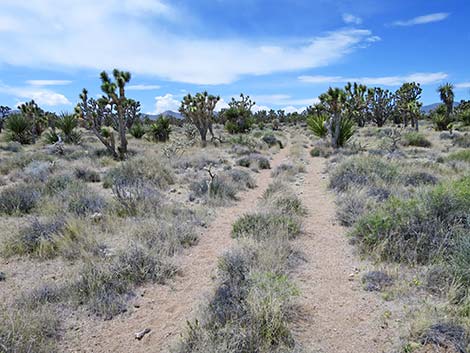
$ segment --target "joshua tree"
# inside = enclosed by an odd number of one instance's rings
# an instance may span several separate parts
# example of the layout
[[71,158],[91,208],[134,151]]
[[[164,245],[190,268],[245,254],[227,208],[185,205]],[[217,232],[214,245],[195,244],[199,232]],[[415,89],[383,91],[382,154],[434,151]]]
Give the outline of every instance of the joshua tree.
[[414,82],[410,83],[404,83],[397,91],[395,95],[396,99],[396,103],[397,109],[403,120],[404,125],[407,126],[409,121],[411,120],[411,125],[418,131],[419,127],[418,123],[418,119],[420,115],[420,110],[423,104],[419,101],[422,91],[422,89],[419,84]]
[[353,84],[349,83],[345,86],[346,98],[346,106],[347,116],[354,121],[361,127],[365,126],[367,113],[367,103],[366,99],[367,87],[364,85],[355,83]]
[[242,133],[246,132],[250,130],[253,123],[253,115],[251,109],[256,103],[242,93],[240,96],[240,100],[235,100],[233,97],[229,104],[229,108],[224,110],[222,113],[223,118],[226,120],[225,125],[227,129],[230,133]]
[[453,92],[454,86],[450,83],[446,83],[440,86],[439,86],[438,90],[437,90],[440,95],[440,98],[446,107],[447,111],[446,112],[446,119],[449,123],[453,112],[454,98],[454,90]]
[[219,96],[210,95],[206,92],[198,93],[194,96],[189,94],[183,98],[179,111],[186,119],[198,129],[201,139],[202,145],[207,146],[207,132],[209,131],[214,140],[214,136],[212,126],[214,118],[214,110],[218,101],[221,100]]
[[[125,95],[125,85],[130,81],[131,75],[129,72],[125,72],[114,69],[113,74],[115,81],[114,83],[104,70],[100,75],[102,83],[101,88],[106,95],[101,98],[97,101],[92,98],[88,99],[88,93],[85,88],[80,95],[80,101],[76,107],[76,111],[79,117],[86,122],[88,126],[113,156],[114,158],[124,160],[127,153],[127,140],[126,136],[127,124],[127,114],[128,100]],[[112,129],[105,129],[101,126],[106,120],[110,120],[110,124],[118,131],[119,139],[119,146],[116,151],[114,134]]]
[[393,94],[389,90],[385,90],[378,87],[368,89],[367,97],[368,109],[369,120],[370,120],[377,124],[378,127],[382,127],[385,123],[389,117],[393,116],[394,106],[394,98]]
[[331,116],[327,124],[327,128],[330,136],[331,136],[331,143],[334,148],[341,147],[338,145],[341,129],[341,124],[345,107],[346,99],[346,94],[344,90],[337,88],[332,88],[330,87],[326,93],[322,94],[319,98],[326,111]]
[[142,115],[140,110],[141,110],[141,103],[132,99],[128,99],[127,101],[126,108],[126,112],[127,120],[126,118],[127,129],[129,129],[136,123],[141,123],[141,119]]
[[32,126],[32,142],[35,143],[37,138],[39,137],[44,130],[47,123],[47,119],[46,118],[43,110],[36,104],[34,100],[32,100],[29,102],[23,103],[19,108],[22,114],[31,122]]
[[0,133],[1,133],[3,128],[4,122],[7,116],[10,114],[11,108],[10,108],[7,106],[0,106]]

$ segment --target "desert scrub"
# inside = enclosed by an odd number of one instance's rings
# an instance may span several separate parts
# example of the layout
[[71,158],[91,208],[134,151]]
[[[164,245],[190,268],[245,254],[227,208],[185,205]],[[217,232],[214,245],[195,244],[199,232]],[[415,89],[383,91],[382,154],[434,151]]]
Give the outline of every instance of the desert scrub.
[[264,203],[266,208],[273,212],[276,212],[285,215],[298,216],[302,216],[306,214],[306,210],[302,205],[301,201],[297,195],[290,189],[288,185],[280,181],[276,181],[271,183],[263,194],[262,202]]
[[203,198],[208,203],[214,206],[223,206],[233,201],[237,200],[237,193],[248,188],[253,188],[255,185],[254,181],[249,174],[240,173],[240,171],[234,171],[232,170],[227,172],[223,172],[218,175],[213,174],[210,178],[204,178],[198,181],[192,182],[189,186],[191,200],[197,198]]
[[37,205],[40,199],[42,192],[42,188],[36,184],[19,183],[14,185],[8,186],[2,189],[0,193],[0,214],[13,215],[18,215],[30,213]]
[[172,171],[155,158],[147,157],[136,157],[118,165],[118,166],[110,170],[106,176],[104,182],[104,187],[111,187],[116,184],[131,184],[135,182],[148,183],[159,189],[163,189],[174,183],[174,179]]
[[55,168],[54,169],[54,164],[46,161],[33,161],[25,167],[21,173],[22,177],[26,183],[31,183],[38,182],[43,183],[47,181],[49,177],[53,172]]
[[280,232],[289,239],[293,239],[299,235],[301,231],[301,227],[300,220],[294,216],[275,213],[267,213],[259,212],[252,214],[247,214],[241,217],[233,224],[232,231],[232,237],[237,238],[247,237],[255,239],[259,241],[263,240],[267,240],[274,234]]
[[289,180],[292,180],[297,174],[306,172],[305,171],[305,167],[303,165],[299,164],[282,163],[273,170],[272,175],[273,177],[278,178],[285,178]]
[[101,180],[100,174],[95,170],[92,169],[88,167],[83,167],[79,166],[74,168],[74,176],[78,179],[86,182],[90,182],[94,183],[102,181]]
[[54,311],[49,307],[46,306],[33,310],[15,307],[0,307],[0,346],[2,352],[24,352],[49,353],[57,351],[57,343],[60,337],[60,323],[58,318]]
[[248,168],[263,169],[270,169],[270,163],[268,159],[262,155],[260,154],[253,153],[239,159],[236,163],[240,166]]
[[127,310],[126,303],[131,294],[134,287],[147,282],[163,283],[175,274],[176,268],[167,257],[135,242],[107,262],[85,264],[79,274],[78,279],[68,287],[69,298],[78,305],[86,304],[91,312],[107,320]]
[[87,253],[94,255],[98,255],[104,246],[100,244],[91,236],[87,234],[88,229],[82,225],[76,220],[67,220],[63,218],[58,218],[50,220],[40,220],[37,218],[33,218],[28,225],[21,228],[18,233],[8,237],[3,245],[2,252],[3,256],[24,255],[28,255],[42,259],[49,259],[60,255],[67,259],[74,259]]
[[461,151],[454,152],[450,154],[447,156],[447,160],[452,161],[462,161],[468,163],[470,163],[470,150],[459,150]]
[[404,146],[424,147],[427,148],[431,147],[431,143],[422,133],[416,132],[409,132],[403,135],[403,140],[402,142]]
[[[345,192],[338,195],[336,201],[336,217],[339,221],[341,225],[349,227],[354,225],[357,221],[359,219],[367,213],[375,208],[377,204],[375,197],[365,188],[353,187]],[[389,198],[387,194],[385,198]]]
[[101,213],[107,208],[107,202],[103,197],[95,192],[92,192],[88,186],[85,183],[76,181],[68,186],[61,195],[63,201],[67,206],[68,212],[80,217],[91,215],[95,213]]
[[470,232],[470,224],[468,212],[470,208],[470,176],[451,183],[438,185],[430,190],[423,190],[414,197],[406,200],[393,197],[377,210],[368,214],[359,220],[351,234],[359,241],[362,250],[366,253],[375,253],[381,260],[402,262],[414,264],[428,264],[443,258],[447,258],[455,252],[458,241]]

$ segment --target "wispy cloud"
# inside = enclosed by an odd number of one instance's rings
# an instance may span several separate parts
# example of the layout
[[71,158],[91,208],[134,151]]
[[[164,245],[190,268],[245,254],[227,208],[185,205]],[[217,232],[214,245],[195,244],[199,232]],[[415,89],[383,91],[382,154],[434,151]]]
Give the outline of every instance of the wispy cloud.
[[465,89],[470,88],[470,82],[460,82],[462,83],[455,84],[455,88],[461,89]]
[[290,95],[286,94],[275,94],[271,95],[257,95],[252,98],[258,103],[269,105],[280,106],[307,106],[315,103],[318,99],[317,97],[301,98],[295,98]]
[[72,103],[64,95],[50,90],[38,87],[14,87],[2,84],[0,84],[0,93],[2,93],[13,96],[19,101],[21,101],[33,99],[40,105],[51,107],[63,105],[69,105]]
[[136,85],[130,85],[126,87],[127,90],[140,91],[153,90],[157,90],[161,88],[161,86],[157,85],[149,85],[143,84],[140,84]]
[[425,24],[442,21],[448,18],[450,14],[450,13],[441,12],[439,13],[434,13],[416,17],[408,20],[404,20],[396,21],[391,25],[395,26],[411,26]]
[[172,94],[169,93],[162,96],[159,96],[155,97],[155,114],[160,114],[166,111],[178,111],[178,110],[180,106],[180,100],[176,99],[178,98]]
[[68,80],[27,80],[26,83],[33,86],[53,86],[68,85],[72,83],[72,81]]
[[[259,75],[322,67],[336,62],[353,51],[371,44],[375,38],[370,30],[362,29],[341,29],[298,40],[274,39],[260,43],[258,39],[188,36],[172,30],[173,26],[165,26],[165,21],[182,20],[184,14],[172,7],[171,2],[152,0],[125,1],[113,0],[88,0],[63,2],[56,0],[32,0],[28,1],[2,0],[0,4],[0,13],[11,19],[12,23],[20,21],[22,26],[12,32],[0,32],[0,63],[37,68],[47,68],[51,67],[108,70],[118,67],[139,74],[146,74],[173,81],[197,84],[229,84],[246,75]],[[147,21],[150,15],[159,16],[159,20]],[[90,40],[90,38],[102,38],[102,40]]]
[[401,76],[368,77],[354,77],[332,76],[323,76],[319,75],[315,76],[300,76],[299,80],[305,83],[320,84],[328,84],[339,83],[356,82],[368,85],[391,86],[399,86],[406,82],[416,82],[425,85],[433,84],[441,82],[448,77],[448,74],[441,72],[437,72],[433,73],[414,73],[409,75]]
[[348,13],[344,13],[342,16],[343,21],[347,24],[353,24],[358,25],[362,24],[363,20],[359,17]]

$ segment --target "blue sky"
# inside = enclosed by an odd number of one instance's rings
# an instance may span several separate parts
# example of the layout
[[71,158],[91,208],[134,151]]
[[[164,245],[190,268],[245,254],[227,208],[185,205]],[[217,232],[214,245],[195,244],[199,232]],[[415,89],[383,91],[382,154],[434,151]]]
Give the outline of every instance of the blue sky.
[[168,109],[176,110],[183,95],[204,90],[221,95],[220,109],[233,97],[242,92],[255,98],[257,109],[266,108],[300,110],[309,105],[329,86],[344,86],[348,79],[395,90],[403,82],[412,80],[421,82],[424,90],[422,99],[425,104],[438,102],[437,85],[448,81],[456,84],[456,99],[470,99],[470,70],[467,63],[470,52],[470,1],[464,0],[225,0],[0,0],[0,104],[12,106],[34,98],[43,108],[54,111],[72,110],[83,87],[88,88],[92,95],[99,95],[99,71],[116,68],[130,70],[133,75],[127,96],[142,101],[143,112],[158,113]]

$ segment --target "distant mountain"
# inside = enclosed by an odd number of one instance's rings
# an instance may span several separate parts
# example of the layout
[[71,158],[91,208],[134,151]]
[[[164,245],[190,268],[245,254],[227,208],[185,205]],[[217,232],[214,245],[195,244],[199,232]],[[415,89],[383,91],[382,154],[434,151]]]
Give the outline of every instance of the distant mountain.
[[[421,110],[422,112],[427,114],[431,111],[435,109],[440,105],[443,103],[435,103],[433,104],[427,105],[422,107]],[[459,102],[454,102],[454,107],[457,107],[459,104]]]
[[169,110],[159,114],[145,114],[145,116],[152,120],[156,120],[160,115],[164,115],[162,116],[178,119],[183,119],[183,117],[180,113]]

